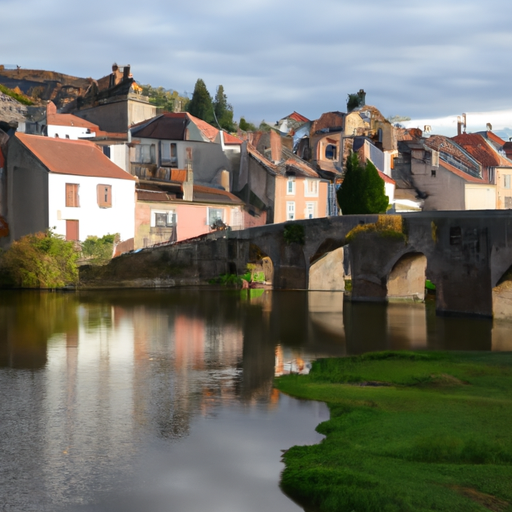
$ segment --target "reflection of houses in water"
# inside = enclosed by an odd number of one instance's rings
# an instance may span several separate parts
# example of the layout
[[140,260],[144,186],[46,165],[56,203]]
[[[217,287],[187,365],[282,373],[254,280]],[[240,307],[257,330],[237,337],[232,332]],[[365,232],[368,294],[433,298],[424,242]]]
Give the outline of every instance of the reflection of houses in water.
[[284,348],[280,345],[277,345],[275,352],[275,377],[288,374],[308,374],[311,368],[311,361],[306,361],[295,351]]

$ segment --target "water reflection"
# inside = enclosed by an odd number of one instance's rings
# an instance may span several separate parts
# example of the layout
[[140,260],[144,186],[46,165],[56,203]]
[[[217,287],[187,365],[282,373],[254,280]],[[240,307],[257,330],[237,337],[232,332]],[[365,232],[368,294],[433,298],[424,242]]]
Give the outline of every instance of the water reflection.
[[[0,454],[3,466],[0,476],[1,503],[6,510],[68,510],[74,506],[97,510],[113,510],[115,498],[118,490],[137,489],[143,477],[146,485],[131,496],[132,502],[150,503],[149,494],[160,495],[146,475],[165,487],[161,503],[186,499],[170,482],[181,481],[186,467],[192,478],[206,478],[205,468],[216,467],[220,474],[229,474],[238,457],[258,458],[265,445],[272,467],[266,480],[270,490],[250,487],[270,496],[268,510],[297,510],[297,506],[282,497],[278,491],[279,448],[315,441],[313,429],[326,413],[318,404],[307,403],[300,406],[272,390],[273,375],[289,372],[308,372],[312,358],[362,353],[370,350],[401,349],[512,350],[512,324],[478,319],[436,317],[433,304],[381,304],[344,302],[342,293],[331,292],[223,291],[188,290],[81,293],[0,292]],[[249,482],[255,482],[265,471],[263,462],[246,475]],[[225,447],[212,454],[209,440]],[[269,427],[268,436],[258,440],[258,433]],[[229,458],[224,444],[233,441]],[[251,464],[242,459],[240,467],[251,468]],[[214,466],[203,456],[216,458]],[[248,503],[237,509],[252,510]],[[205,510],[191,505],[185,510]],[[259,502],[253,510],[265,510]],[[224,503],[219,489],[218,503]]]

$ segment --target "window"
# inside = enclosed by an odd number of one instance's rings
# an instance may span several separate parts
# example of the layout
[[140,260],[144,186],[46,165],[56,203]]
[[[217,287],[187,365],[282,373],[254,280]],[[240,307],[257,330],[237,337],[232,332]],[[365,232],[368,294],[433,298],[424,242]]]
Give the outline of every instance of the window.
[[337,158],[337,148],[334,144],[330,144],[326,146],[325,151],[325,158],[331,160],[336,160]]
[[79,207],[79,197],[78,193],[79,189],[79,185],[78,184],[74,184],[66,183],[66,207]]
[[163,228],[168,227],[172,227],[176,225],[176,215],[175,211],[170,211],[168,212],[154,212],[154,226]]
[[504,188],[506,189],[510,189],[511,187],[511,180],[512,176],[510,175],[504,175]]
[[431,175],[432,177],[436,177],[436,169],[431,169]]
[[287,195],[295,195],[295,177],[290,176],[289,178],[288,176],[287,187]]
[[210,227],[211,226],[215,224],[219,221],[223,222],[224,220],[224,210],[222,209],[208,208],[207,223]]
[[154,145],[142,144],[136,146],[135,151],[135,163],[152,163],[154,160]]
[[161,141],[161,164],[165,166],[178,167],[177,152],[177,147],[176,143],[170,143],[165,141]]
[[505,197],[505,208],[508,209],[512,209],[512,197]]
[[286,215],[287,220],[294,220],[295,218],[295,202],[291,201],[290,201],[286,203],[287,205],[287,217]]
[[315,209],[316,203],[314,202],[306,202],[305,217],[306,219],[310,219],[315,218]]
[[111,185],[106,185],[99,184],[97,187],[97,200],[99,208],[112,208],[112,189]]
[[318,180],[312,179],[306,179],[305,182],[305,196],[314,197],[318,196]]

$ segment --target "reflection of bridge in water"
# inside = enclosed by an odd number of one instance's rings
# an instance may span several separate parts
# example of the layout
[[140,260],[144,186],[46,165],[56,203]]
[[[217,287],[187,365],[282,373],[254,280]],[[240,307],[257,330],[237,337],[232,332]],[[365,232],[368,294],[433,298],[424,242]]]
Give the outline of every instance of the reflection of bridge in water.
[[[264,259],[272,262],[273,273],[272,280],[274,289],[305,289],[344,290],[343,249],[348,245],[347,236],[354,228],[375,223],[380,219],[400,226],[401,232],[392,233],[380,230],[363,230],[350,240],[349,259],[351,268],[352,301],[382,301],[399,298],[403,299],[424,298],[424,285],[426,277],[436,285],[436,311],[440,314],[450,313],[470,315],[506,317],[512,315],[512,293],[508,286],[507,275],[512,265],[512,217],[508,211],[459,211],[393,215],[342,216],[271,225],[227,233],[214,233],[201,239],[153,249],[145,253],[125,255],[117,264],[131,265],[134,258],[147,258],[148,263],[158,257],[155,253],[163,252],[170,265],[181,265],[193,269],[197,282],[225,273],[243,273],[248,262]],[[304,243],[285,243],[285,228],[291,225],[302,225],[304,229]]]

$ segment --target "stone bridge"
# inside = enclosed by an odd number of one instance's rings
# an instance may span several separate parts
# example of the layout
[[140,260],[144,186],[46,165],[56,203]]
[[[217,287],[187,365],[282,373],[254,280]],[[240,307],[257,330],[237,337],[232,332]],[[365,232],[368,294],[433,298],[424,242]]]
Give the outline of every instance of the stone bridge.
[[[344,248],[349,247],[346,259],[350,261],[353,301],[384,301],[390,299],[424,299],[425,278],[436,284],[436,309],[439,314],[453,314],[507,317],[512,317],[512,283],[506,280],[512,265],[512,213],[505,211],[466,211],[461,212],[428,212],[399,215],[356,215],[307,220],[265,226],[239,231],[213,233],[195,241],[187,241],[151,250],[153,255],[164,251],[171,264],[192,266],[196,283],[224,273],[244,273],[247,263],[265,260],[273,262],[273,289],[344,289]],[[302,242],[286,240],[292,225],[304,226]],[[138,254],[130,254],[128,259],[137,258]]]

